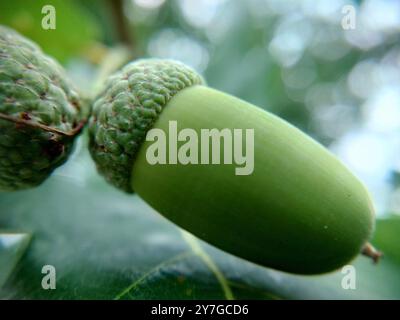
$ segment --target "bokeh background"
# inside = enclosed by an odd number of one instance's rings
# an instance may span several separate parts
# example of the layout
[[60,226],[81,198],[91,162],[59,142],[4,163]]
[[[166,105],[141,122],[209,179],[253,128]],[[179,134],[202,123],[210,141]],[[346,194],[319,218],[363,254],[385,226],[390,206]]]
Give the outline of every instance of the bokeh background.
[[[93,162],[87,154],[85,135],[78,141],[75,154],[41,186],[32,190],[0,195],[0,229],[7,231],[0,235],[0,298],[208,298],[313,299],[317,298],[400,299],[400,20],[400,0],[372,0],[356,1],[334,0],[94,0],[14,0],[0,2],[0,23],[10,26],[38,43],[44,51],[61,62],[73,80],[86,96],[94,97],[108,74],[129,60],[144,57],[176,58],[202,73],[210,86],[232,94],[280,116],[315,138],[339,157],[367,186],[373,197],[379,219],[375,241],[385,252],[385,260],[377,267],[362,257],[355,261],[360,281],[358,291],[345,291],[341,286],[342,274],[338,272],[327,276],[307,277],[289,275],[253,265],[219,251],[185,233],[163,219],[136,196],[127,196],[109,186],[96,174]],[[40,287],[42,264],[54,264],[61,276],[56,292],[45,292]],[[42,6],[48,4],[56,7],[56,30],[42,30]],[[352,5],[356,11],[356,28],[345,31],[341,24],[344,5]],[[28,252],[24,253],[32,239]]]

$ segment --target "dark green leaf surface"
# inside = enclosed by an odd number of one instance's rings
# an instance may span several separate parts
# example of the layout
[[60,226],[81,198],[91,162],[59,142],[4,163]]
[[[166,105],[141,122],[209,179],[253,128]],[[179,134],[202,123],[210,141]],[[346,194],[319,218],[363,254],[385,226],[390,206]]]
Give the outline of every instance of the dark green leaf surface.
[[24,253],[30,241],[30,235],[25,233],[0,232],[0,288],[1,288],[17,264]]
[[[127,195],[109,186],[98,176],[81,138],[77,151],[68,164],[56,170],[53,176],[40,187],[27,191],[0,194],[0,225],[3,229],[33,232],[33,240],[28,250],[0,292],[0,298],[67,299],[194,299],[239,299],[244,298],[267,299],[396,299],[400,299],[400,263],[398,259],[398,236],[400,229],[397,219],[383,221],[378,224],[376,241],[387,254],[379,265],[374,265],[366,258],[360,257],[355,261],[357,290],[344,290],[341,286],[343,275],[340,271],[332,274],[320,276],[296,276],[260,267],[219,251],[174,226],[162,217],[136,196]],[[43,275],[41,271],[44,265],[53,265],[56,269],[56,290],[43,290],[41,284]],[[3,272],[4,261],[2,257],[0,268]]]

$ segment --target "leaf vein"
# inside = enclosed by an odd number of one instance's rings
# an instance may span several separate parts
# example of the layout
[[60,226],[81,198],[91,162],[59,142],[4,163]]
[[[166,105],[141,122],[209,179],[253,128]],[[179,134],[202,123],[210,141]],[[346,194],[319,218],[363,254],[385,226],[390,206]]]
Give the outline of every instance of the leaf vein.
[[195,255],[196,255],[201,259],[214,275],[219,283],[222,289],[227,300],[233,300],[235,299],[232,291],[229,285],[228,281],[223,274],[216,264],[208,254],[201,247],[199,243],[195,237],[185,231],[181,230],[182,237],[188,244],[193,251]]
[[185,259],[190,256],[194,254],[190,251],[186,251],[177,255],[176,255],[170,259],[164,261],[152,268],[123,290],[114,297],[114,300],[119,300],[128,293],[131,297],[131,291],[135,289],[138,285],[148,278],[151,275],[165,267],[171,264],[173,264]]

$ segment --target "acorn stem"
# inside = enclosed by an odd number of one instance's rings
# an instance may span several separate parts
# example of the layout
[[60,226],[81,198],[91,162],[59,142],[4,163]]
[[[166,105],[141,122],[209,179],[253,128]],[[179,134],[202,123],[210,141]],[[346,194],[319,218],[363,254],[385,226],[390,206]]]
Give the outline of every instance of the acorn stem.
[[71,137],[74,136],[81,131],[81,130],[84,126],[86,122],[86,120],[79,122],[77,126],[71,130],[66,132],[55,128],[53,128],[43,124],[31,122],[31,121],[23,119],[17,119],[11,116],[1,113],[0,114],[0,119],[2,119],[8,121],[14,122],[14,123],[41,129],[45,131],[52,132],[57,134]]
[[379,251],[369,243],[366,243],[362,249],[361,253],[366,256],[372,259],[375,264],[378,263],[383,254],[383,253]]

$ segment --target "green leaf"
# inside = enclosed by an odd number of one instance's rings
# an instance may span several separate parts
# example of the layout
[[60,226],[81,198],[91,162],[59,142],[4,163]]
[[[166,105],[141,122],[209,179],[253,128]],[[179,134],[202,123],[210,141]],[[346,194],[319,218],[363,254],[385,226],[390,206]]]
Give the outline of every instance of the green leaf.
[[400,216],[396,216],[389,219],[379,221],[379,229],[374,238],[374,242],[378,247],[385,248],[384,257],[387,257],[392,260],[396,261],[396,263],[400,264]]
[[[11,230],[17,229],[32,232],[34,236],[30,247],[0,292],[0,298],[33,299],[194,299],[400,299],[400,263],[398,259],[400,226],[396,218],[380,221],[377,227],[376,242],[387,255],[377,266],[365,257],[358,257],[354,263],[356,274],[356,290],[344,290],[341,285],[344,275],[340,272],[318,276],[300,276],[288,274],[261,267],[232,256],[210,246],[178,228],[159,215],[138,197],[124,194],[107,185],[98,175],[81,138],[77,151],[66,165],[58,169],[48,181],[38,188],[20,192],[0,194],[0,225]],[[44,265],[53,265],[56,269],[56,290],[43,290],[41,284],[43,275],[41,271]]]
[[25,233],[0,232],[0,288],[1,288],[21,258],[27,247],[30,241],[30,235]]
[[[48,0],[37,0],[33,1],[19,0],[14,0],[9,2],[4,1],[0,2],[0,20],[2,24],[8,25],[32,40],[38,43],[46,53],[53,56],[62,62],[74,55],[82,54],[84,50],[87,50],[92,42],[99,37],[100,32],[98,24],[95,18],[76,1]],[[53,5],[56,15],[56,29],[50,29],[46,30],[42,28],[42,19],[46,16],[47,12],[43,15],[42,8],[47,5]]]

